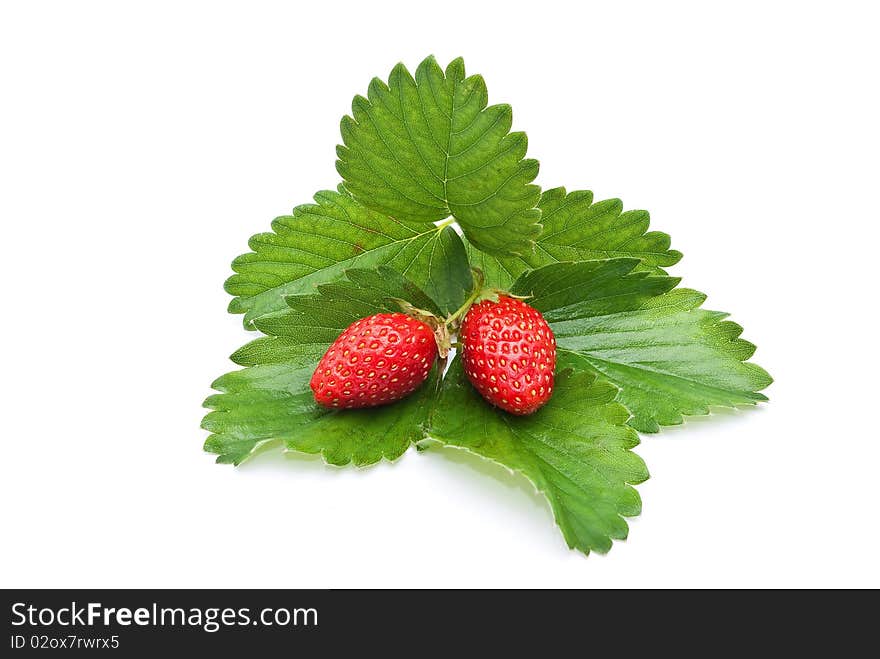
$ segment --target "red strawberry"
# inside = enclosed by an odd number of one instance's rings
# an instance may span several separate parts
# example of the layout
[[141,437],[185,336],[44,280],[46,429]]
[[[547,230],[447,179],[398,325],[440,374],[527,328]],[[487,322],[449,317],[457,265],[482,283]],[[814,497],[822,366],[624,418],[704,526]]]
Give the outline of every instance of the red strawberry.
[[515,415],[527,415],[534,412],[548,401],[552,394],[556,361],[556,346],[554,334],[540,312],[520,300],[501,295],[496,302],[485,300],[471,306],[458,332],[463,348],[463,362],[466,375],[472,384],[488,402]]
[[431,328],[426,324],[402,313],[380,313],[357,321],[344,330],[323,356],[309,383],[317,403],[328,408],[361,408],[382,405],[399,400],[410,394],[425,381],[438,354],[438,347]]

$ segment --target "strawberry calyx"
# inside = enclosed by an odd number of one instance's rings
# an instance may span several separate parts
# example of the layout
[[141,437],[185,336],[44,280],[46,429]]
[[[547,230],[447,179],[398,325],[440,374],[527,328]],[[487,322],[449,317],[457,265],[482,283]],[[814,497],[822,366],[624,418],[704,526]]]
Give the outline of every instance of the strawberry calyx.
[[442,319],[429,311],[416,307],[407,301],[399,298],[388,298],[399,306],[404,314],[413,318],[429,326],[432,330],[438,350],[439,357],[442,359],[446,358],[451,348],[451,337],[447,327]]
[[463,305],[444,319],[427,310],[416,307],[406,300],[399,298],[387,298],[399,306],[403,313],[426,324],[432,329],[438,349],[439,357],[444,360],[452,347],[459,345],[452,341],[452,337],[456,334],[461,322],[473,305],[485,301],[498,302],[502,296],[520,300],[524,300],[532,297],[527,295],[516,295],[502,289],[484,286],[484,273],[478,268],[472,268],[474,279],[474,287],[471,293]]
[[462,306],[445,319],[445,324],[451,333],[455,333],[460,325],[462,320],[473,305],[477,304],[484,301],[497,302],[501,296],[522,300],[530,298],[531,296],[517,295],[498,288],[484,286],[484,273],[478,268],[472,267],[475,285],[471,294]]

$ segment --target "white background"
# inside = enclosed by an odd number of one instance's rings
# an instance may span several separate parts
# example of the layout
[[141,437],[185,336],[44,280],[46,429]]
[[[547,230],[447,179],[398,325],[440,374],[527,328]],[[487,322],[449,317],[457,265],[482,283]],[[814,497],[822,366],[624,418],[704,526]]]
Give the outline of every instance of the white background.
[[[3,326],[0,586],[186,587],[537,586],[609,587],[702,586],[880,586],[877,312],[878,196],[878,21],[871,2],[676,3],[444,2],[431,3],[7,2],[0,11],[0,210]],[[653,475],[640,489],[645,511],[609,555],[585,557],[567,550],[546,505],[523,479],[450,450],[406,455],[397,463],[360,471],[328,468],[318,460],[265,453],[236,470],[201,452],[200,406],[214,377],[234,367],[226,357],[248,338],[221,287],[233,258],[274,218],[338,182],[333,162],[340,118],[371,80],[402,60],[412,69],[430,52],[444,64],[457,55],[487,79],[491,101],[512,103],[516,129],[527,129],[543,187],[585,188],[652,212],[652,228],[669,232],[686,257],[672,272],[709,295],[708,308],[728,310],[759,346],[755,359],[775,375],[770,404],[751,412],[722,414],[644,438],[640,449]]]

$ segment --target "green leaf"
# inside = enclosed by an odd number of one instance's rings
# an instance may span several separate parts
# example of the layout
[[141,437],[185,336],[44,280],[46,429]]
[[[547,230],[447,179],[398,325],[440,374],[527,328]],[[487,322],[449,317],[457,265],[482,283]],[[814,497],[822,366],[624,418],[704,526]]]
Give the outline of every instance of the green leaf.
[[435,365],[428,381],[411,396],[393,405],[363,410],[328,410],[315,405],[308,383],[315,366],[314,357],[301,361],[291,361],[252,367],[223,375],[212,386],[223,393],[209,397],[204,405],[213,410],[205,416],[201,427],[213,433],[205,443],[205,451],[219,454],[217,462],[239,464],[267,442],[281,442],[289,449],[311,454],[320,454],[328,464],[366,466],[384,459],[392,461],[401,456],[413,442],[422,438],[422,426],[436,387],[438,369]]
[[268,336],[253,340],[234,353],[230,358],[237,364],[249,366],[277,363],[297,358],[309,347],[313,366],[342,331],[357,320],[376,313],[402,311],[395,299],[406,300],[416,307],[438,315],[440,310],[428,296],[411,282],[387,266],[382,266],[377,269],[352,269],[345,271],[346,280],[318,285],[313,295],[287,296],[287,310],[262,316],[255,321],[255,327]]
[[641,508],[640,496],[631,485],[646,481],[648,473],[643,461],[630,450],[639,443],[637,433],[626,424],[630,412],[614,400],[618,389],[589,372],[573,371],[569,367],[573,362],[562,359],[553,397],[549,403],[531,416],[517,417],[489,406],[466,380],[460,361],[455,358],[443,382],[439,401],[431,414],[428,435],[447,445],[462,448],[523,474],[547,497],[557,522],[569,546],[585,552],[608,552],[614,539],[625,539],[629,530],[624,518],[639,515]]
[[255,320],[256,327],[267,335],[248,343],[232,356],[234,362],[248,367],[219,377],[212,386],[221,393],[208,398],[204,405],[211,410],[203,420],[203,427],[213,433],[204,444],[207,451],[219,454],[218,461],[238,464],[269,442],[281,442],[287,449],[310,453],[320,453],[329,464],[366,466],[384,459],[393,460],[402,455],[410,444],[424,437],[422,428],[437,386],[440,370],[436,365],[427,382],[414,394],[392,405],[362,410],[329,410],[316,405],[308,383],[316,365],[328,347],[348,325],[358,319],[375,313],[400,310],[392,298],[405,299],[421,309],[438,312],[434,302],[417,287],[391,268],[385,266],[377,269],[352,269],[345,272],[347,280],[318,286],[316,294],[287,297],[287,310],[265,315]]
[[470,242],[479,249],[496,254],[525,254],[531,251],[533,240],[540,231],[540,211],[535,208],[541,190],[531,183],[539,171],[536,160],[524,159],[528,140],[523,132],[510,132],[513,114],[509,105],[489,105],[486,85],[481,75],[466,76],[462,59],[452,61],[444,72],[432,56],[420,63],[414,78],[401,63],[392,70],[387,84],[375,77],[370,84],[367,98],[356,96],[352,104],[352,115],[341,119],[342,144],[337,149],[337,168],[348,190],[362,203],[388,216],[429,223],[454,216]]
[[623,204],[618,198],[595,202],[591,191],[574,191],[568,194],[563,187],[544,191],[538,206],[542,212],[543,231],[539,237],[534,252],[516,257],[500,257],[486,254],[467,244],[467,251],[474,266],[482,269],[489,284],[505,289],[523,272],[556,262],[629,257],[641,259],[638,268],[656,274],[664,274],[662,269],[678,262],[682,256],[680,252],[669,249],[670,237],[664,233],[649,230],[649,213],[642,210],[623,211]]
[[759,391],[773,381],[763,368],[746,361],[753,355],[756,346],[740,338],[742,327],[725,319],[728,314],[699,308],[706,296],[690,289],[674,289],[679,279],[634,270],[640,261],[633,258],[552,264],[523,274],[512,287],[514,293],[533,296],[528,302],[542,312],[554,332],[560,354],[571,352],[582,367],[589,368],[621,388],[618,398],[633,414],[630,425],[643,432],[656,432],[661,425],[681,424],[683,415],[708,415],[711,406],[735,407],[767,400]]
[[253,251],[236,258],[231,265],[235,273],[226,281],[225,288],[234,298],[228,307],[231,313],[245,313],[245,326],[253,329],[253,321],[263,315],[285,309],[284,296],[313,292],[315,285],[340,278],[346,268],[386,264],[427,289],[443,308],[463,301],[471,286],[471,275],[461,239],[451,227],[427,226],[421,223],[393,219],[362,206],[347,194],[325,190],[315,195],[316,204],[297,206],[292,215],[276,218],[272,224],[273,233],[257,234],[250,239],[249,246]]
[[435,301],[443,315],[448,315],[463,305],[474,286],[472,271],[462,239],[452,226],[447,226],[441,230],[419,258],[419,264],[427,262],[423,270],[419,268],[404,269],[408,277],[423,287],[428,296]]

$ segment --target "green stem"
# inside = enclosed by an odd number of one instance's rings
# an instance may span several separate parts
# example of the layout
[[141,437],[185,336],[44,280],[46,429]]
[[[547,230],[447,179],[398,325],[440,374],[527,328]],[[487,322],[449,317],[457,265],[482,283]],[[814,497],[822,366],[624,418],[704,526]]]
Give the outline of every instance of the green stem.
[[473,268],[475,282],[474,289],[469,297],[463,305],[447,318],[444,324],[447,328],[470,309],[471,306],[483,290],[484,277],[482,271],[477,268]]

